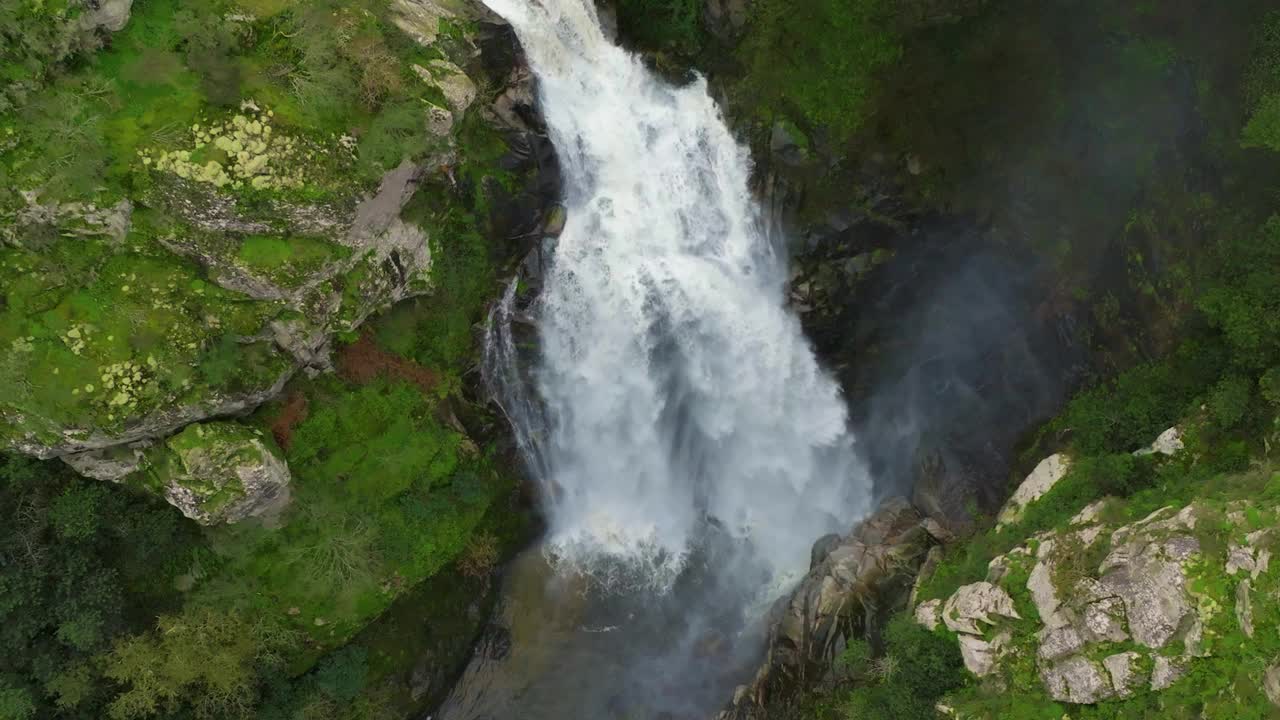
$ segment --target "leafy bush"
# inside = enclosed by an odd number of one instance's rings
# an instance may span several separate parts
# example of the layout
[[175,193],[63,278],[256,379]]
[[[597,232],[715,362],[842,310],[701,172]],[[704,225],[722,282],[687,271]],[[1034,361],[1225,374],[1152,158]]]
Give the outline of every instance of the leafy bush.
[[935,703],[943,696],[965,684],[966,676],[958,646],[954,640],[942,634],[931,632],[918,625],[910,615],[903,613],[891,619],[885,630],[885,649],[883,655],[870,664],[870,683],[853,691],[844,704],[843,715],[851,720],[928,720],[936,717]]
[[1274,406],[1280,407],[1280,365],[1269,369],[1259,380],[1259,386],[1262,397],[1269,403]]
[[152,717],[159,712],[172,712],[185,705],[193,708],[197,719],[252,718],[260,676],[283,668],[284,655],[297,639],[264,622],[249,622],[238,615],[187,607],[180,615],[161,616],[154,633],[136,635],[117,644],[106,658],[104,675],[127,688],[110,704],[109,715],[112,720],[129,720]]
[[1280,94],[1274,94],[1265,97],[1250,117],[1243,131],[1242,138],[1243,147],[1254,147],[1263,148],[1274,151],[1280,151]]
[[1209,395],[1208,408],[1213,421],[1220,428],[1229,430],[1239,425],[1247,414],[1252,396],[1252,384],[1246,377],[1236,374],[1226,376],[1214,386]]
[[1254,232],[1228,236],[1220,241],[1214,249],[1213,270],[1208,276],[1205,290],[1199,299],[1198,306],[1212,326],[1220,330],[1231,350],[1232,360],[1241,367],[1261,371],[1280,359],[1280,274],[1275,271],[1280,265],[1280,216],[1273,216],[1260,228]]

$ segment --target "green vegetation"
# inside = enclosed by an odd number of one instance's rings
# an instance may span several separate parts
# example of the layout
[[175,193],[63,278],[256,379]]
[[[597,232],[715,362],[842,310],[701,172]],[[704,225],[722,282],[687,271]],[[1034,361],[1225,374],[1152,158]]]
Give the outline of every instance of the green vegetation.
[[[488,594],[492,568],[528,537],[524,511],[508,507],[514,480],[488,447],[478,447],[454,414],[489,425],[491,417],[461,397],[461,377],[475,361],[473,327],[494,291],[495,269],[509,250],[487,236],[491,202],[516,187],[512,174],[498,168],[507,144],[477,113],[457,117],[451,134],[428,126],[428,108],[447,106],[441,88],[415,70],[473,61],[475,29],[463,21],[441,21],[438,42],[424,46],[398,28],[389,0],[138,0],[123,31],[80,32],[87,2],[50,0],[0,7],[0,398],[0,447],[45,447],[157,425],[139,470],[116,485],[80,479],[58,462],[38,463],[0,455],[0,615],[6,657],[0,661],[0,718],[390,720],[422,710],[411,671],[424,655],[446,675],[468,650],[483,620],[473,609]],[[346,235],[357,205],[390,168],[437,153],[405,218],[430,234],[435,272],[415,267],[405,288],[388,288],[389,263],[369,252],[356,258]],[[294,378],[281,399],[246,418],[167,426],[172,411],[204,413],[283,381],[300,363],[274,342],[281,323],[302,333],[348,331],[401,289],[434,294],[369,322],[367,348],[378,366],[362,375],[337,347],[339,374]],[[262,466],[267,452],[289,463],[288,503],[260,520],[200,528],[154,497],[176,486],[193,493],[211,516],[245,497],[237,468]]]
[[895,25],[895,7],[884,0],[819,0],[798,4],[781,0],[763,0],[753,5],[750,30],[738,52],[747,68],[745,82],[757,112],[767,115],[795,113],[808,124],[827,126],[837,135],[844,136],[860,128],[870,113],[877,71],[902,57],[902,43]]
[[622,0],[617,4],[618,20],[621,31],[645,48],[673,48],[679,51],[696,50],[703,40],[702,14],[704,10],[703,3],[696,0]]
[[243,237],[236,258],[253,272],[267,276],[287,287],[300,285],[313,275],[328,265],[347,258],[351,254],[349,249],[323,239],[304,236],[271,236],[254,234]]
[[194,527],[157,499],[136,496],[95,481],[82,479],[62,466],[0,455],[0,507],[4,507],[5,521],[0,525],[0,681],[4,688],[0,706],[13,718],[53,717],[55,706],[66,717],[99,717],[107,699],[98,658],[109,652],[116,637],[145,629],[157,613],[167,612],[182,602],[173,582],[194,558],[199,539]]
[[[314,2],[248,3],[242,6],[228,0],[138,0],[127,28],[113,36],[108,51],[82,57],[74,68],[45,61],[40,77],[49,89],[14,108],[10,118],[0,112],[0,137],[9,136],[0,146],[0,171],[6,193],[41,187],[45,198],[106,199],[134,193],[147,182],[137,152],[145,149],[176,150],[187,127],[231,112],[248,99],[273,112],[282,129],[314,144],[332,147],[340,135],[370,138],[360,144],[360,163],[366,181],[426,150],[428,133],[404,131],[408,109],[422,110],[420,98],[426,88],[404,59],[423,61],[432,56],[390,27],[385,2]],[[312,158],[327,175],[310,182],[347,184],[325,152]],[[29,37],[13,43],[29,64],[35,62]],[[70,56],[73,47],[56,54]]]
[[257,302],[205,282],[197,268],[148,243],[140,234],[133,248],[116,251],[107,240],[59,236],[39,241],[28,238],[23,245],[0,247],[0,342],[6,350],[0,357],[0,379],[10,390],[0,402],[0,415],[7,420],[0,432],[0,442],[32,432],[37,438],[56,437],[59,427],[112,430],[161,408],[170,407],[214,393],[228,393],[269,384],[288,370],[283,360],[271,353],[260,354],[246,342],[232,372],[204,373],[204,364],[214,359],[206,353],[227,336],[239,338],[253,335],[279,309],[273,303]]
[[907,720],[930,717],[935,713],[934,707],[941,698],[964,683],[965,673],[957,645],[951,638],[921,628],[909,615],[900,614],[889,620],[884,633],[884,651],[876,658],[864,650],[865,646],[855,642],[845,651],[846,670],[859,684],[841,704],[840,713],[842,718],[876,720]]
[[[966,675],[940,697],[962,717],[1022,720],[1275,717],[1274,705],[1261,693],[1261,674],[1280,654],[1275,633],[1245,638],[1233,611],[1239,577],[1224,575],[1225,551],[1251,531],[1272,526],[1280,480],[1272,451],[1280,437],[1280,283],[1280,207],[1276,203],[1280,82],[1280,17],[1260,3],[1240,3],[1213,13],[1213,30],[1185,4],[1012,3],[923,29],[899,25],[902,58],[874,71],[861,126],[849,140],[864,153],[923,158],[917,169],[894,176],[924,207],[974,211],[1014,248],[1032,247],[1055,282],[1079,283],[1073,294],[1093,315],[1080,341],[1091,345],[1098,374],[1034,440],[1023,455],[1018,480],[1043,456],[1060,449],[1073,459],[1068,475],[1009,527],[996,529],[990,520],[974,536],[946,548],[942,562],[919,590],[921,600],[948,598],[959,586],[985,579],[992,559],[1033,541],[1037,533],[1062,529],[1087,504],[1109,497],[1101,516],[1110,526],[1138,521],[1160,508],[1196,504],[1207,514],[1195,532],[1209,559],[1192,568],[1192,593],[1210,610],[1205,633],[1212,655],[1192,661],[1189,675],[1164,692],[1141,691],[1129,699],[1076,707],[1052,702],[1044,691],[1036,659],[1036,610],[1025,587],[1031,564],[1014,556],[1004,583],[1024,621],[1010,621],[1012,655],[990,683]],[[932,703],[898,712],[888,696],[873,696],[882,683],[872,670],[877,652],[854,644],[849,662],[863,670],[844,674],[836,688],[812,692],[802,703],[820,717],[881,717],[935,718]],[[1106,536],[1091,546],[1064,541],[1054,580],[1063,587],[1096,571],[1110,545]],[[816,190],[814,209],[827,208],[859,181],[856,172],[836,179],[827,164],[817,179],[793,171]],[[1186,450],[1172,458],[1133,455],[1174,424],[1181,426]],[[1254,580],[1254,624],[1280,622],[1270,575]],[[1183,112],[1197,130],[1180,135],[1159,118]],[[789,118],[823,126],[796,107],[774,106]],[[819,161],[844,160],[838,151],[822,150],[819,131]],[[1007,187],[1014,187],[1022,210],[1009,212]],[[1100,647],[1108,654],[1132,649],[1122,642]],[[793,35],[802,47],[820,32]],[[1186,94],[1183,78],[1195,78],[1193,95]]]

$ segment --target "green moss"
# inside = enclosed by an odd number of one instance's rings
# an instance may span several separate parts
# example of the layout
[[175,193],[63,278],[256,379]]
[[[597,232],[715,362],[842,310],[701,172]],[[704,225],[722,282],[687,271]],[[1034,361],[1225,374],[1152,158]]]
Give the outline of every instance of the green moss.
[[3,283],[5,302],[0,307],[0,345],[18,351],[0,355],[0,375],[13,391],[0,400],[0,411],[11,417],[28,417],[30,425],[11,429],[11,439],[25,430],[39,430],[39,422],[54,427],[116,430],[161,408],[248,388],[257,390],[275,381],[289,366],[272,350],[256,355],[246,349],[234,371],[214,377],[200,373],[207,351],[228,334],[237,337],[253,335],[279,310],[275,304],[253,301],[204,282],[197,269],[164,253],[149,251],[141,239],[137,250],[114,250],[102,242],[60,238],[38,253],[19,248],[0,248],[0,276],[14,279]]
[[306,282],[313,274],[327,266],[350,256],[350,249],[321,238],[301,236],[282,236],[248,235],[241,242],[236,258],[253,272],[261,274],[281,283],[286,287],[296,287]]
[[469,448],[460,434],[444,423],[435,397],[425,396],[415,387],[382,380],[358,388],[327,378],[301,384],[311,410],[294,432],[285,454],[292,473],[293,501],[279,529],[269,531],[248,525],[215,528],[210,534],[219,555],[219,570],[194,591],[203,601],[287,618],[294,627],[314,639],[312,650],[292,659],[304,668],[322,651],[342,645],[404,593],[451,563],[481,524],[493,501],[510,490],[510,479],[497,471],[488,457]]
[[882,0],[857,0],[853,2],[823,0],[798,6],[781,0],[766,0],[753,5],[750,28],[737,53],[747,68],[747,88],[754,106],[768,114],[784,115],[793,111],[810,124],[824,125],[843,137],[858,129],[868,117],[877,72],[902,57],[902,40],[894,24],[894,7]]

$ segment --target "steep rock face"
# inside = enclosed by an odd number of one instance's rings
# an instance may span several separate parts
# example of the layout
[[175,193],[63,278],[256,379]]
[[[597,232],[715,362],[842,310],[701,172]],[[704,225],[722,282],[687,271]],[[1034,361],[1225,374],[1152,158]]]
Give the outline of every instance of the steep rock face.
[[903,601],[910,589],[912,577],[937,539],[931,536],[922,515],[902,499],[889,500],[845,538],[823,538],[815,548],[813,567],[790,596],[781,599],[772,612],[767,657],[750,684],[737,688],[731,706],[717,716],[721,720],[766,717],[766,707],[830,675],[832,663],[850,639],[875,626],[879,615]]

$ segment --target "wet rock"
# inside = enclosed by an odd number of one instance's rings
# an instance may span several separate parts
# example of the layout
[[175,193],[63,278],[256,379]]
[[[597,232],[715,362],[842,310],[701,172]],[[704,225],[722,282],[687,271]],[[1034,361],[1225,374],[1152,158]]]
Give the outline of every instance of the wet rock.
[[567,222],[567,210],[563,205],[557,204],[551,207],[547,212],[542,231],[544,235],[554,238],[559,237],[563,231]]
[[724,40],[731,40],[738,37],[742,32],[746,25],[749,15],[751,0],[706,0],[703,18],[707,28],[718,37]]
[[857,633],[855,626],[874,622],[881,611],[904,602],[915,574],[934,541],[922,526],[920,513],[902,498],[887,500],[876,513],[866,519],[849,535],[833,542],[824,537],[822,558],[801,581],[792,594],[779,602],[772,615],[766,659],[744,691],[735,693],[735,700],[719,717],[731,719],[755,717],[760,707],[802,689],[803,683],[822,676],[849,639]]
[[838,534],[831,533],[820,538],[813,544],[811,550],[810,569],[814,568],[821,564],[830,554],[833,549],[840,544],[841,538]]
[[953,463],[949,463],[942,451],[922,449],[917,457],[912,498],[912,504],[953,537],[965,537],[973,531],[974,519],[971,510],[975,505],[973,482]]
[[772,156],[782,164],[794,167],[802,165],[806,162],[807,154],[801,139],[797,136],[798,130],[793,126],[779,122],[774,124],[771,132],[770,149]]

